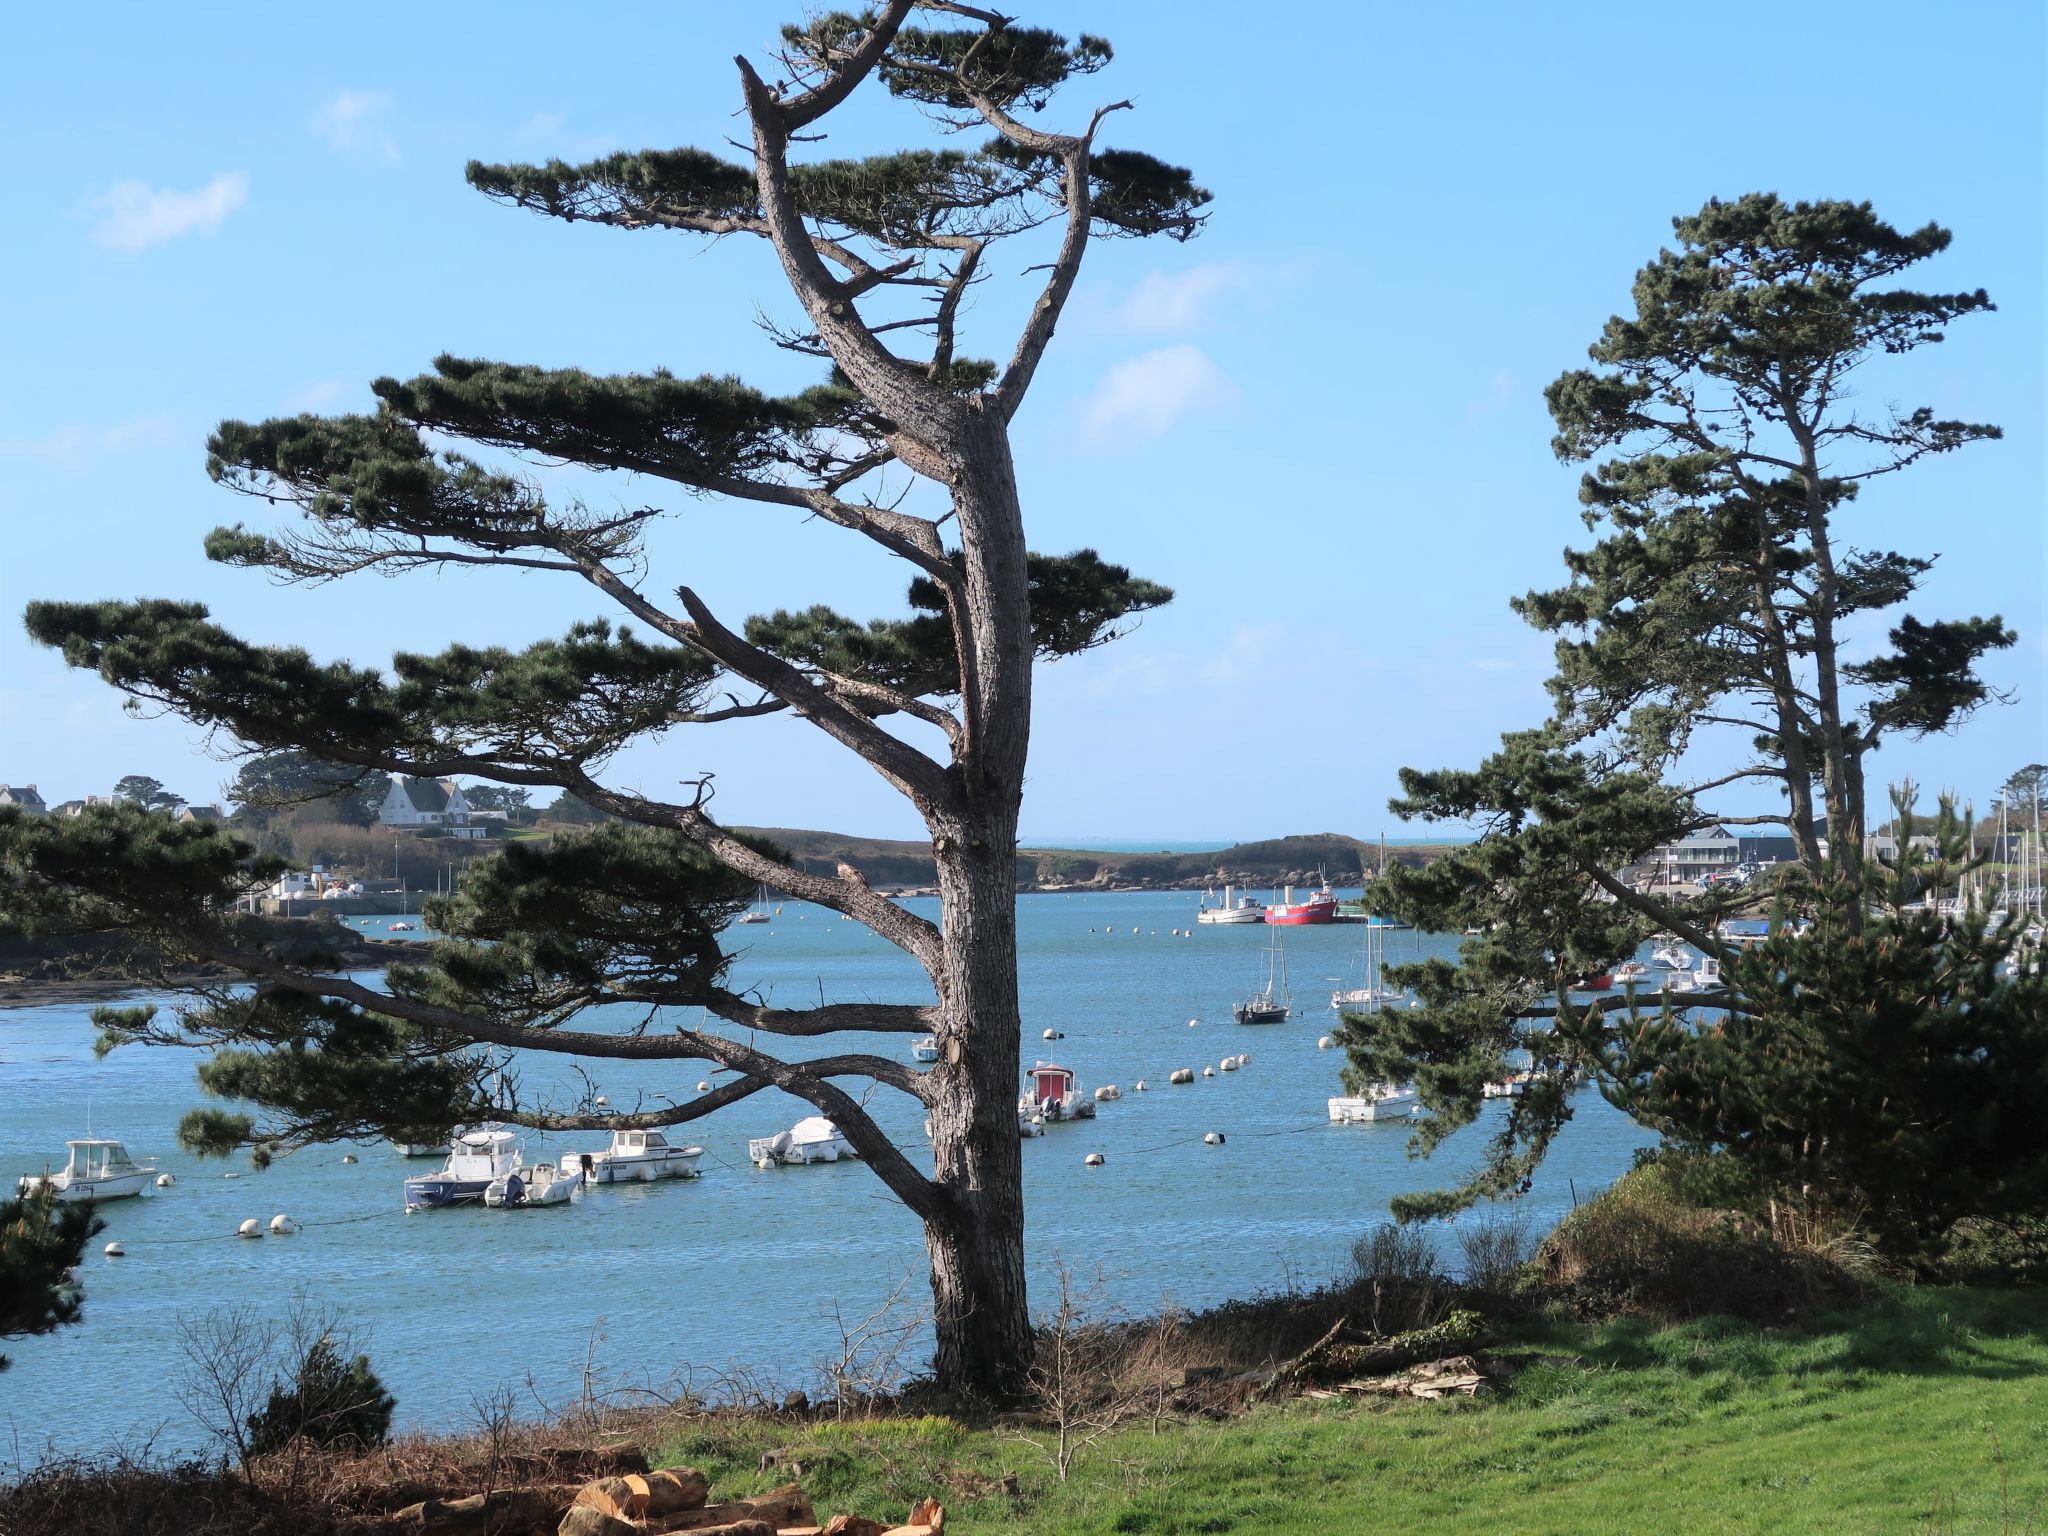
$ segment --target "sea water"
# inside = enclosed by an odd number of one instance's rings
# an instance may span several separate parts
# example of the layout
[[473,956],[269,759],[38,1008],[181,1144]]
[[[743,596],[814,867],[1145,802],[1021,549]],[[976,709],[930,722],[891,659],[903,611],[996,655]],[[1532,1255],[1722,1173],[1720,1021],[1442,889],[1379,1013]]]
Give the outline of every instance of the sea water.
[[[198,1100],[191,1052],[131,1046],[94,1061],[87,1003],[0,1011],[0,1174],[40,1171],[90,1126],[175,1175],[176,1186],[110,1205],[84,1268],[84,1321],[45,1338],[9,1341],[0,1397],[0,1461],[153,1440],[158,1449],[198,1448],[204,1441],[176,1401],[178,1319],[244,1300],[282,1309],[295,1295],[338,1307],[360,1330],[406,1426],[458,1426],[480,1398],[509,1385],[534,1414],[592,1391],[704,1385],[733,1365],[781,1386],[810,1386],[850,1325],[900,1291],[910,1307],[928,1302],[920,1226],[859,1162],[761,1170],[746,1161],[747,1139],[785,1129],[812,1109],[771,1089],[669,1133],[705,1149],[700,1180],[594,1187],[565,1209],[403,1212],[402,1178],[435,1167],[381,1145],[308,1147],[257,1173],[243,1160],[203,1162],[177,1150],[174,1125]],[[1343,1053],[1316,1046],[1335,1023],[1329,992],[1359,983],[1363,927],[1196,926],[1194,893],[1043,894],[1019,896],[1024,1056],[1074,1068],[1085,1091],[1114,1082],[1125,1096],[1023,1145],[1030,1280],[1040,1300],[1063,1262],[1106,1308],[1193,1307],[1330,1276],[1396,1193],[1445,1185],[1471,1166],[1506,1107],[1496,1103],[1427,1162],[1411,1158],[1404,1126],[1329,1124]],[[734,984],[791,1009],[826,1001],[928,1001],[916,967],[894,947],[836,914],[792,901],[769,924],[733,928]],[[1536,1231],[1623,1170],[1646,1135],[1588,1090],[1522,1206]],[[615,1111],[690,1099],[699,1080],[724,1080],[704,1062],[624,1064],[583,1063]],[[1280,934],[1296,1012],[1279,1026],[1235,1027],[1229,1005],[1265,985],[1268,942]],[[510,1068],[522,1103],[565,1102],[578,1091],[568,1059],[529,1052]],[[927,1167],[920,1106],[867,1084],[870,1110]],[[797,1055],[869,1050],[908,1061],[907,1036],[758,1042]],[[1456,939],[1396,931],[1386,937],[1388,963],[1455,950]],[[531,1162],[603,1146],[603,1135],[524,1135]],[[283,1212],[302,1225],[297,1235],[238,1240],[237,1226]],[[588,1027],[633,1028],[646,1012],[618,1008]],[[1242,1071],[1199,1074],[1239,1051],[1252,1058]],[[1429,1228],[1453,1268],[1455,1229]],[[1196,1070],[1193,1086],[1168,1086],[1177,1067]],[[100,1256],[114,1238],[127,1256]]]

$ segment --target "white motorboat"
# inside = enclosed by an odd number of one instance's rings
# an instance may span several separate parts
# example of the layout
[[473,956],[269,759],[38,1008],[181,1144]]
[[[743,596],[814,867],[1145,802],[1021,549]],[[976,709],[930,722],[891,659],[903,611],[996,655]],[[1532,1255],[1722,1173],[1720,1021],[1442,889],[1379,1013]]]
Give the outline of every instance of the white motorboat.
[[1525,1091],[1535,1075],[1529,1070],[1523,1069],[1511,1073],[1503,1079],[1488,1081],[1482,1085],[1482,1096],[1487,1099],[1520,1097]]
[[444,1167],[435,1173],[408,1177],[404,1182],[405,1206],[407,1212],[480,1202],[491,1184],[512,1174],[523,1162],[515,1132],[500,1126],[487,1125],[463,1132],[452,1140]]
[[1610,974],[1616,988],[1623,988],[1642,982],[1650,976],[1652,967],[1639,962],[1631,960],[1615,966]]
[[1363,1123],[1412,1117],[1419,1107],[1416,1092],[1411,1085],[1371,1084],[1364,1093],[1331,1097],[1328,1101],[1329,1120],[1334,1123]]
[[66,1142],[69,1158],[63,1170],[19,1178],[18,1191],[25,1198],[47,1190],[61,1203],[94,1202],[137,1196],[154,1182],[157,1171],[155,1158],[133,1160],[120,1141],[88,1137]]
[[614,1131],[609,1147],[595,1154],[575,1154],[572,1170],[580,1165],[582,1176],[595,1183],[650,1182],[664,1178],[693,1178],[700,1175],[696,1165],[705,1150],[700,1146],[678,1146],[668,1143],[664,1134],[655,1130],[623,1129]]
[[1221,905],[1209,905],[1210,892],[1205,892],[1196,919],[1198,923],[1235,925],[1264,923],[1265,907],[1247,896],[1239,896],[1234,885],[1226,885]]
[[859,1155],[831,1120],[821,1116],[812,1116],[801,1120],[789,1130],[767,1138],[757,1138],[749,1140],[749,1158],[759,1166],[791,1165],[796,1166],[854,1158]]
[[1027,1073],[1026,1090],[1019,1100],[1020,1124],[1034,1116],[1043,1123],[1057,1123],[1096,1116],[1095,1102],[1081,1087],[1075,1073],[1065,1067],[1040,1061]]
[[1694,975],[1695,986],[1700,990],[1717,990],[1723,985],[1723,980],[1720,961],[1713,957],[1703,957]]
[[911,1041],[910,1052],[914,1060],[921,1062],[933,1062],[939,1059],[939,1047],[935,1036],[925,1036]]
[[1696,961],[1691,951],[1675,943],[1661,944],[1653,950],[1651,963],[1655,966],[1674,971],[1691,971]]
[[[425,1143],[393,1142],[392,1146],[402,1157],[415,1158],[434,1156],[445,1156],[450,1148],[450,1143]],[[457,1127],[454,1134],[460,1136],[462,1128]]]
[[516,1209],[568,1205],[582,1181],[580,1173],[570,1169],[559,1169],[552,1163],[519,1167],[487,1185],[482,1198],[486,1207]]

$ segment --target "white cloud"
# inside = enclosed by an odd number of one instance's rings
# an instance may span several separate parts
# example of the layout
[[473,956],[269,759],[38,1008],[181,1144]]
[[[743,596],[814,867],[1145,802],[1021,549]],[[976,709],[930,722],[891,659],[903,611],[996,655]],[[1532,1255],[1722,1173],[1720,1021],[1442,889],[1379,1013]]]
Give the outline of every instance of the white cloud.
[[212,236],[230,214],[245,205],[249,182],[245,172],[222,172],[196,191],[184,192],[153,188],[137,180],[116,181],[93,205],[105,213],[94,234],[97,244],[133,255],[158,244],[196,233]]
[[1254,288],[1258,275],[1242,262],[1224,261],[1199,264],[1176,273],[1151,272],[1142,277],[1116,312],[1121,325],[1133,331],[1178,334],[1194,330],[1206,323],[1219,302]]
[[1469,401],[1465,413],[1467,424],[1494,415],[1506,409],[1514,402],[1520,387],[1519,382],[1513,373],[1505,368],[1493,370],[1482,393]]
[[317,412],[333,405],[349,392],[351,386],[348,380],[328,378],[312,381],[288,394],[284,400],[285,409],[296,412]]
[[383,90],[353,91],[343,90],[320,108],[309,121],[308,129],[341,153],[373,155],[388,162],[396,162],[400,156],[388,129],[391,99]]
[[1236,625],[1225,645],[1201,666],[1199,676],[1204,684],[1214,686],[1239,682],[1263,672],[1267,661],[1278,653],[1289,634],[1289,626],[1280,620]]
[[160,448],[174,443],[179,438],[176,418],[165,412],[98,426],[69,422],[39,436],[0,436],[0,457],[24,458],[67,465],[85,465],[104,457],[139,448]]
[[1198,346],[1183,344],[1151,351],[1114,365],[1080,404],[1082,437],[1093,447],[1108,448],[1137,437],[1157,437],[1188,416],[1222,407],[1239,397],[1237,388]]

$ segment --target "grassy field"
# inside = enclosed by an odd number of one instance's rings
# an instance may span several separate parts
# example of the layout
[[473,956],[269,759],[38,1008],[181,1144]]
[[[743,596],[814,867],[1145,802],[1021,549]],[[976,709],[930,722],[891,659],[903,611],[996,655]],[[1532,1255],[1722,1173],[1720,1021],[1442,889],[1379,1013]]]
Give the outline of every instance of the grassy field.
[[[668,1444],[663,1459],[702,1467],[722,1493],[761,1489],[789,1474],[759,1467],[765,1450],[801,1459],[821,1517],[844,1508],[897,1518],[913,1498],[937,1490],[949,1509],[949,1530],[1057,1536],[1082,1532],[1262,1533],[1425,1531],[1553,1533],[2042,1531],[2048,1508],[2048,1293],[1930,1289],[1892,1292],[1878,1303],[1791,1333],[1715,1319],[1660,1330],[1625,1322],[1525,1327],[1502,1349],[1540,1354],[1503,1398],[1435,1404],[1292,1401],[1225,1422],[1130,1424],[1085,1452],[1061,1486],[1041,1446],[1014,1432],[968,1429],[942,1418],[789,1429],[761,1423],[707,1427]],[[1017,1474],[1021,1495],[1000,1492],[1004,1473]]]

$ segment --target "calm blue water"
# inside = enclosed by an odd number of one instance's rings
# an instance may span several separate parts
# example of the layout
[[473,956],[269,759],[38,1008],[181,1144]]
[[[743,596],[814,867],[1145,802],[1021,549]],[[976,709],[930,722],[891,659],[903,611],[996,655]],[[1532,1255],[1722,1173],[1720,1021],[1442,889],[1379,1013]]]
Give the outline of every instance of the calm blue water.
[[[920,1230],[860,1164],[758,1171],[745,1161],[746,1139],[788,1127],[809,1108],[770,1091],[686,1128],[708,1150],[701,1180],[592,1190],[569,1209],[403,1214],[399,1183],[411,1164],[384,1146],[314,1148],[233,1179],[175,1149],[174,1123],[197,1099],[187,1054],[129,1047],[95,1064],[85,1004],[0,1011],[0,1173],[35,1171],[91,1124],[178,1175],[176,1188],[106,1207],[108,1230],[129,1256],[87,1260],[85,1322],[52,1337],[9,1344],[15,1367],[0,1376],[0,1415],[26,1459],[50,1442],[83,1450],[157,1433],[159,1448],[197,1443],[166,1385],[179,1369],[173,1319],[226,1301],[308,1294],[368,1326],[372,1356],[410,1424],[462,1421],[475,1394],[528,1381],[548,1403],[573,1399],[588,1357],[612,1387],[743,1362],[796,1386],[839,1343],[830,1303],[859,1318],[908,1275],[924,1299]],[[1229,1023],[1228,1004],[1264,982],[1266,928],[1194,928],[1195,892],[1020,896],[1026,1052],[1073,1066],[1086,1086],[1148,1078],[1152,1087],[1025,1145],[1030,1253],[1039,1293],[1056,1254],[1091,1276],[1099,1266],[1113,1300],[1136,1311],[1170,1299],[1191,1307],[1330,1273],[1395,1192],[1440,1184],[1476,1153],[1488,1121],[1467,1131],[1431,1164],[1408,1160],[1402,1128],[1327,1124],[1341,1057],[1315,1044],[1332,1023],[1327,992],[1356,962],[1364,931],[1355,925],[1285,930],[1297,1017],[1256,1030]],[[771,925],[736,929],[737,976],[782,1004],[924,996],[909,963],[887,944],[835,915],[791,903]],[[1642,1133],[1589,1092],[1526,1205],[1539,1226],[1624,1168]],[[613,1106],[691,1094],[704,1065],[628,1069],[594,1065]],[[533,1102],[569,1080],[559,1060],[529,1058],[517,1066],[521,1098]],[[874,1109],[905,1143],[923,1144],[917,1107],[876,1089]],[[1168,1071],[1250,1051],[1246,1070],[1169,1088]],[[237,1224],[284,1211],[306,1226],[293,1237],[238,1241]],[[1399,932],[1387,938],[1390,962],[1456,942]],[[563,1144],[528,1139],[529,1155],[559,1154]],[[879,1037],[866,1048],[903,1053],[902,1037]]]

